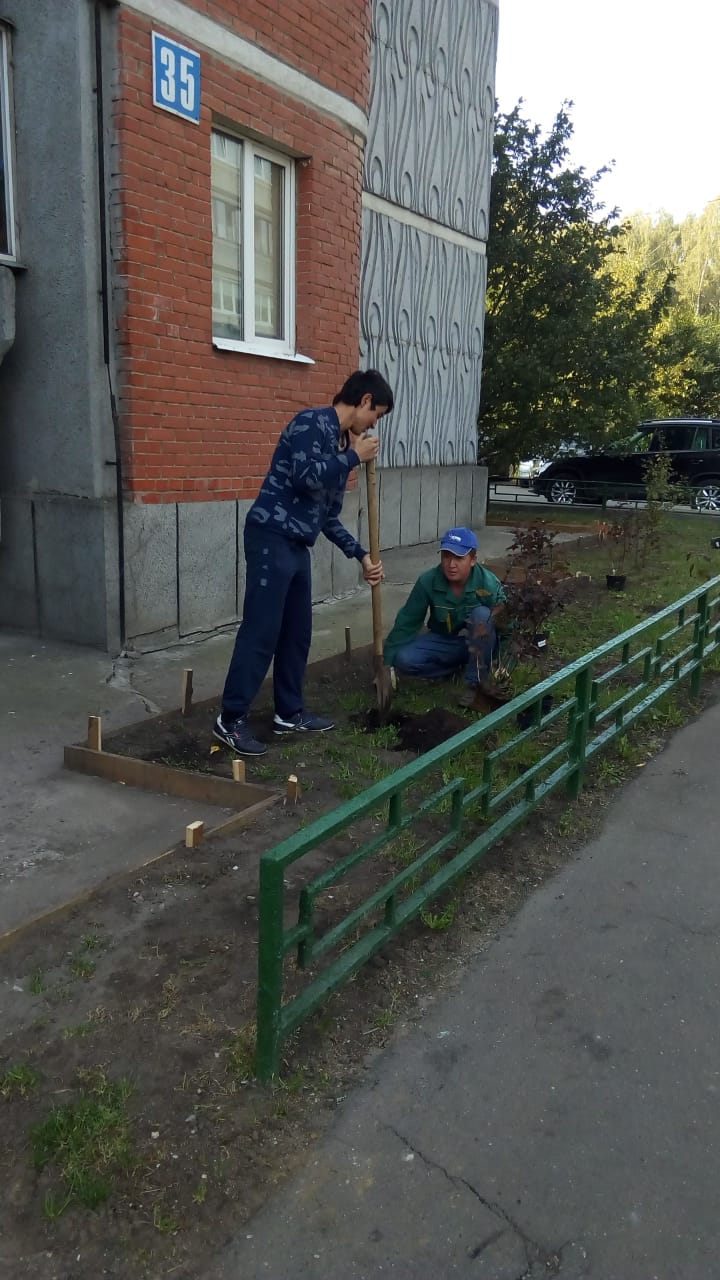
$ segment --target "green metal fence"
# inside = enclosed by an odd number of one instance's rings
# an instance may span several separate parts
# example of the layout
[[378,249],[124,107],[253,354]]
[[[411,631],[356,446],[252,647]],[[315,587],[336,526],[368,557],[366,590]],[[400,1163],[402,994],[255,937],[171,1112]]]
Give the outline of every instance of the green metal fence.
[[[580,794],[587,762],[687,677],[693,694],[698,695],[704,659],[717,648],[720,623],[720,575],[643,622],[591,652],[517,698],[263,854],[260,863],[259,918],[259,979],[257,1013],[257,1076],[264,1081],[278,1075],[282,1042],[365,962],[478,861],[498,841],[531,814],[540,801],[562,786],[574,799]],[[382,882],[378,889],[323,931],[319,899],[369,859]],[[294,920],[287,920],[286,873],[302,857],[346,834],[352,847],[302,887]],[[406,832],[423,835],[427,844],[400,870],[388,863],[387,854]],[[284,999],[285,963],[290,952],[295,952],[299,969],[313,969],[307,984],[289,999]],[[483,749],[481,781],[467,787],[460,758],[470,747]],[[515,776],[506,767],[513,754],[530,742],[541,755]],[[441,784],[428,794],[418,784],[429,785],[432,774],[439,774]],[[519,721],[526,726],[503,741],[503,730]],[[369,837],[357,846],[351,841],[369,825]],[[420,790],[423,796],[407,811],[410,794]],[[324,967],[317,963],[333,952]]]

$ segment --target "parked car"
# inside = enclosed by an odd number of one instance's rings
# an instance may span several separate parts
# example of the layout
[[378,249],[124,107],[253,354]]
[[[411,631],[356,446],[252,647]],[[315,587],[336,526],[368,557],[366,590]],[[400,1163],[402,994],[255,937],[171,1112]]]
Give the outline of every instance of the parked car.
[[606,498],[623,500],[644,498],[644,465],[653,454],[666,453],[671,456],[674,481],[686,487],[693,506],[698,511],[720,511],[720,418],[643,420],[639,425],[635,449],[630,452],[611,452],[572,457],[560,456],[549,463],[533,480],[531,489],[553,503],[567,505],[579,502],[596,502]]

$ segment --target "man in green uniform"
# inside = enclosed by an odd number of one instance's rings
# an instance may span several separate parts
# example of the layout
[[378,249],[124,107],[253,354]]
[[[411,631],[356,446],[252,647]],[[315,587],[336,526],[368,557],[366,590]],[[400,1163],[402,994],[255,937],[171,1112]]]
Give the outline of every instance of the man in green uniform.
[[399,672],[417,677],[436,678],[448,676],[463,667],[466,687],[460,699],[462,705],[471,706],[477,691],[493,692],[489,674],[491,660],[498,643],[498,632],[506,618],[506,596],[499,578],[477,563],[477,537],[469,528],[452,528],[443,536],[440,547],[440,564],[420,575],[403,607],[399,611],[384,648],[384,661]]

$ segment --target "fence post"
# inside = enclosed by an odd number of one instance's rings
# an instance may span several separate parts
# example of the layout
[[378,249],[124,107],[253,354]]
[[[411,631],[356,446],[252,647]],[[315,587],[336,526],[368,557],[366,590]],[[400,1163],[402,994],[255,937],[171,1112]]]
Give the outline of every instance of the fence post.
[[699,697],[703,668],[704,653],[708,622],[708,593],[704,592],[698,597],[697,608],[698,615],[696,624],[697,630],[696,638],[695,655],[698,664],[694,669],[691,676],[691,695],[695,698]]
[[569,794],[573,799],[577,799],[583,787],[585,752],[587,739],[590,707],[590,695],[592,683],[592,668],[588,665],[577,674],[575,684],[576,706],[569,747],[570,758],[575,768],[568,779],[567,788]]
[[256,1069],[258,1080],[269,1081],[279,1074],[280,1065],[281,1029],[280,1023],[283,982],[284,877],[282,864],[261,856],[259,882],[259,927]]

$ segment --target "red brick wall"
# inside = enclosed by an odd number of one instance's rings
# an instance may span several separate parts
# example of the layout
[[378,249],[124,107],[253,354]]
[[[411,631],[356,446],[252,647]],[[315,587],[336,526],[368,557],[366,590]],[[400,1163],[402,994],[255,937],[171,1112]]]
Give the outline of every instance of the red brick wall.
[[194,6],[233,31],[364,107],[367,100],[371,18],[370,5],[363,0],[206,0]]
[[[363,141],[341,126],[202,50],[202,107],[199,127],[152,106],[150,21],[121,9],[119,36],[120,64],[115,117],[118,157],[114,219],[124,478],[128,495],[138,502],[213,500],[255,496],[280,431],[298,408],[328,403],[358,361],[361,212]],[[213,115],[308,157],[297,168],[296,311],[297,350],[317,361],[312,366],[212,349],[212,239],[210,193],[210,139]],[[331,4],[198,0],[197,8],[353,98],[364,106],[369,85],[368,56],[369,0],[338,0]],[[166,32],[183,43],[182,33]]]

